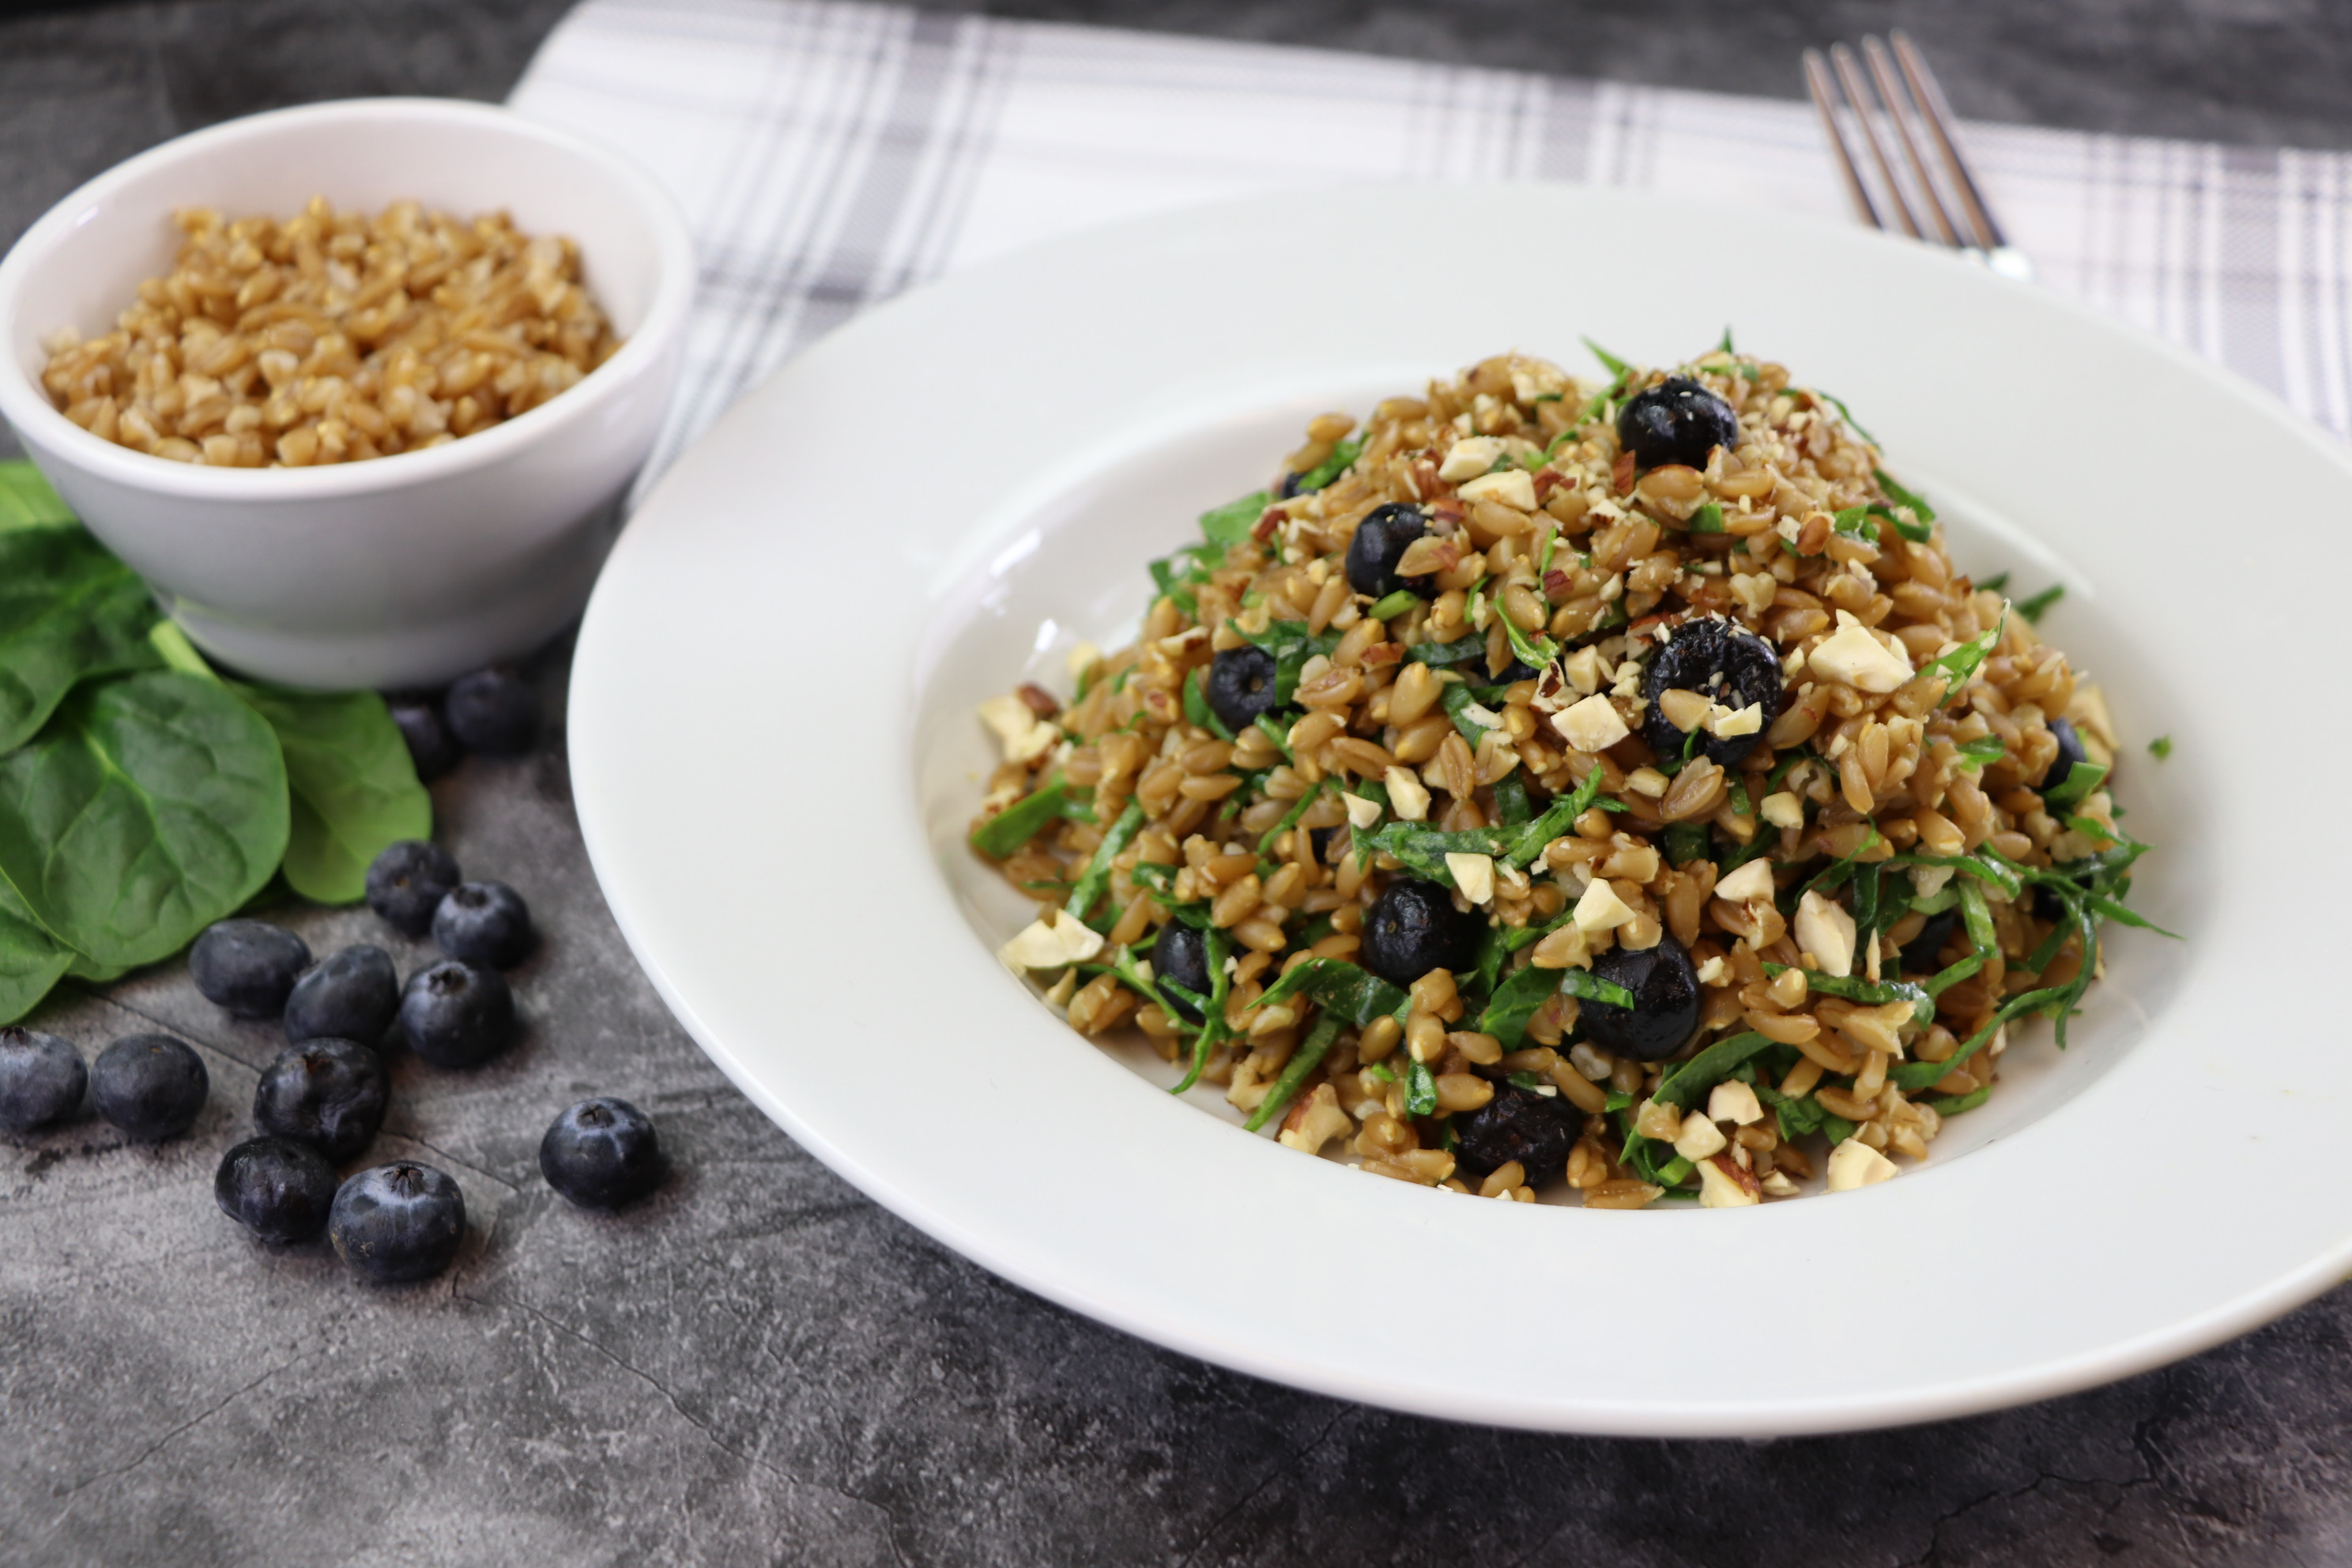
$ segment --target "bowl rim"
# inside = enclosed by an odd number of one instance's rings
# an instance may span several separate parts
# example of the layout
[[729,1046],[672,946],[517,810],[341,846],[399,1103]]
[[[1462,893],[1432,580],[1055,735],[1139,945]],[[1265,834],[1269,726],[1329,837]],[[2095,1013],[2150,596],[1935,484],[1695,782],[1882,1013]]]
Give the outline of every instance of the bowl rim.
[[377,119],[390,124],[436,121],[533,142],[602,168],[627,191],[653,243],[657,275],[645,320],[614,353],[564,394],[484,431],[436,447],[363,461],[296,469],[223,468],[162,458],[97,437],[68,419],[14,355],[0,354],[0,416],[13,425],[26,444],[126,489],[199,500],[304,502],[383,492],[451,479],[487,468],[588,417],[623,384],[659,360],[684,328],[695,296],[698,273],[692,235],[677,203],[642,166],[624,155],[498,105],[421,96],[332,100],[243,116],[173,138],[124,160],[68,193],[31,225],[0,260],[0,331],[13,319],[19,292],[92,206],[155,170],[245,142],[257,149],[324,122]]

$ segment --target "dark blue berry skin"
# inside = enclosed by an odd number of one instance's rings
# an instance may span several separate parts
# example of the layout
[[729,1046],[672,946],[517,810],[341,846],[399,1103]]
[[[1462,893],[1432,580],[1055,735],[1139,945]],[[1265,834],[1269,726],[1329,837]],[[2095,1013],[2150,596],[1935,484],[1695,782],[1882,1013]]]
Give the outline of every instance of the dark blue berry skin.
[[1636,1005],[1631,1009],[1587,999],[1580,1004],[1580,1018],[1589,1037],[1613,1054],[1645,1061],[1660,1060],[1674,1054],[1689,1040],[1699,1021],[1702,995],[1696,971],[1680,942],[1668,933],[1649,950],[1613,949],[1592,961],[1591,974],[1620,985],[1633,994]]
[[496,969],[510,968],[529,953],[536,939],[524,900],[510,886],[494,881],[463,883],[444,897],[434,916],[432,931],[435,942],[448,957]]
[[359,944],[339,951],[305,973],[297,982],[284,1009],[284,1022],[288,1039],[297,1043],[321,1037],[346,1039],[372,1047],[380,1043],[397,1016],[400,986],[392,958],[379,947]]
[[388,709],[406,744],[418,780],[428,783],[452,771],[462,759],[463,752],[445,724],[436,700],[430,694],[403,693],[386,696]]
[[[1205,998],[1211,994],[1213,983],[1208,970],[1205,937],[1202,931],[1172,919],[1156,936],[1150,957],[1155,979],[1172,981]],[[1199,1009],[1165,992],[1169,1005],[1185,1021],[1199,1022],[1201,1015]]]
[[190,952],[189,968],[193,982],[206,999],[239,1016],[260,1018],[278,1016],[298,977],[311,963],[310,952],[300,938],[279,927],[259,921],[234,919],[216,922],[198,937]]
[[1252,724],[1258,716],[1279,709],[1276,662],[1273,655],[1249,645],[1216,653],[1203,685],[1208,706],[1235,733]]
[[538,1158],[543,1176],[554,1189],[578,1206],[615,1209],[652,1191],[663,1179],[665,1168],[653,1122],[628,1101],[598,1096],[575,1104],[556,1118],[542,1139]]
[[126,1037],[110,1045],[98,1058],[89,1076],[91,1096],[100,1116],[133,1139],[153,1142],[176,1137],[191,1126],[205,1105],[208,1093],[208,1073],[195,1051],[183,1041],[163,1034]]
[[1563,1098],[1547,1098],[1534,1091],[1507,1084],[1497,1084],[1494,1098],[1484,1107],[1454,1120],[1457,1161],[1462,1172],[1480,1179],[1512,1160],[1521,1163],[1529,1184],[1540,1184],[1563,1172],[1570,1151],[1582,1126],[1582,1116]]
[[478,1065],[508,1046],[515,1031],[516,1021],[510,989],[497,971],[447,959],[409,977],[402,1001],[399,1023],[411,1049],[423,1059],[438,1067],[462,1068]]
[[309,1241],[324,1231],[339,1183],[332,1163],[314,1147],[266,1135],[241,1142],[226,1152],[216,1173],[214,1195],[220,1209],[266,1242],[283,1245]]
[[2052,718],[2047,722],[2047,727],[2059,743],[2055,756],[2034,788],[2044,794],[2066,782],[2074,763],[2089,762],[2088,755],[2072,722],[2063,718]]
[[1620,411],[1615,423],[1621,447],[1632,452],[1642,469],[1676,463],[1703,469],[1714,447],[1737,447],[1739,429],[1737,415],[1727,402],[1692,379],[1676,376],[1634,395]]
[[411,1162],[398,1162],[361,1172],[343,1183],[333,1197],[329,1218],[329,1237],[337,1253],[361,1276],[376,1283],[399,1283],[429,1278],[444,1270],[457,1251],[465,1232],[465,1202],[456,1182],[436,1169]]
[[1755,732],[1721,738],[1700,729],[1696,752],[1728,769],[1735,766],[1759,745],[1785,706],[1784,679],[1777,654],[1764,638],[1727,620],[1706,618],[1684,623],[1653,658],[1643,672],[1643,739],[1661,759],[1681,758],[1689,738],[1667,719],[1658,699],[1668,689],[1687,689],[1735,710],[1759,705],[1762,727]]
[[81,1056],[71,1044],[57,1037],[13,1026],[0,1028],[0,1129],[21,1134],[66,1118],[79,1110],[88,1084],[88,1073]]
[[253,1113],[256,1128],[271,1136],[316,1148],[330,1160],[340,1163],[356,1157],[365,1150],[381,1126],[389,1100],[389,1078],[380,1058],[364,1045],[347,1039],[316,1038],[285,1049],[264,1071],[256,1088]]
[[1939,956],[1959,922],[1959,912],[1956,908],[1927,916],[1917,936],[1900,950],[1898,961],[1901,973],[1935,973],[1940,969]]
[[1463,971],[1474,965],[1485,921],[1478,914],[1455,910],[1451,890],[1435,882],[1400,875],[1392,878],[1364,919],[1360,957],[1365,967],[1395,984],[1407,987],[1435,968]]
[[1402,589],[1425,599],[1435,598],[1437,592],[1433,574],[1402,577],[1394,570],[1406,549],[1428,531],[1425,519],[1419,508],[1408,503],[1386,503],[1362,518],[1350,540],[1344,568],[1349,586],[1356,592],[1378,600]]
[[408,840],[389,845],[372,862],[366,877],[366,901],[374,912],[405,935],[421,938],[430,931],[435,914],[442,899],[463,879],[456,860],[442,848],[426,841]]
[[444,718],[451,733],[468,750],[488,755],[514,755],[529,751],[536,740],[541,721],[541,708],[536,695],[513,669],[499,665],[462,677],[448,689],[443,702]]

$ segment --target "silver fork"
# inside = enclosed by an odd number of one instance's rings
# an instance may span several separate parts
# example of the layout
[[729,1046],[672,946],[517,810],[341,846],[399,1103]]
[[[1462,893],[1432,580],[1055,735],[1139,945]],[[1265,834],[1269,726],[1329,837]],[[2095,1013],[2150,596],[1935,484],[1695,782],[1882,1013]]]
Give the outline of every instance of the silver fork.
[[[1871,226],[1965,251],[2005,276],[2031,281],[2035,274],[2029,258],[2008,241],[1960,151],[1952,115],[1936,78],[1905,32],[1891,30],[1891,47],[1874,36],[1862,40],[1868,80],[1853,50],[1842,43],[1832,46],[1826,61],[1818,49],[1807,49],[1802,58],[1808,86],[1858,216]],[[1888,127],[1904,157],[1907,183],[1889,156],[1882,127]],[[1866,177],[1845,127],[1851,122],[1876,181]],[[1922,142],[1933,148],[1938,171],[1933,173]]]

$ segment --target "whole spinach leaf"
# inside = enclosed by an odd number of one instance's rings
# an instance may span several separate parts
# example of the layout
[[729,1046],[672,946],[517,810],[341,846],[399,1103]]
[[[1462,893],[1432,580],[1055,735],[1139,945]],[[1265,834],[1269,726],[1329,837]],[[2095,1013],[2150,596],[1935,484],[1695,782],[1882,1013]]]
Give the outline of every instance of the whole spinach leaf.
[[396,841],[429,838],[433,822],[431,798],[416,777],[411,755],[382,698],[372,691],[321,693],[229,682],[226,689],[267,720],[281,749],[290,799],[289,832],[282,868],[293,890],[319,903],[349,904],[363,897],[367,867],[382,850]]
[[0,879],[0,1025],[10,1024],[28,1013],[68,971],[77,955],[55,942],[39,925],[7,883]]
[[74,523],[79,520],[29,460],[0,461],[0,531],[26,527],[43,527]]
[[0,529],[0,752],[11,751],[31,740],[70,689],[86,678],[156,666],[161,661],[145,635],[159,615],[142,581],[79,526],[24,526]]
[[244,902],[268,880],[285,855],[289,837],[288,777],[278,741],[261,716],[217,683],[169,669],[84,684],[66,699],[33,742],[0,758],[0,871],[43,929],[100,966],[131,966],[164,958]]

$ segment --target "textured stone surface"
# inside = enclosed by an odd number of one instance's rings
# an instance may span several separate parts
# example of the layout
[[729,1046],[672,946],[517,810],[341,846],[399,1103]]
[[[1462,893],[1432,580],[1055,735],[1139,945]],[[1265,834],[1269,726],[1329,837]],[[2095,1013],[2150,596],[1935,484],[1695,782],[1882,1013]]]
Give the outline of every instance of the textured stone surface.
[[[934,1246],[834,1178],[751,1109],[672,1024],[631,961],[584,864],[556,733],[530,759],[470,763],[435,788],[443,837],[470,871],[520,886],[547,936],[516,979],[530,1032],[515,1052],[471,1074],[396,1060],[394,1107],[371,1161],[414,1154],[463,1184],[474,1227],[455,1268],[436,1282],[386,1290],[357,1286],[322,1245],[275,1252],[251,1243],[212,1206],[214,1163],[247,1126],[254,1079],[281,1044],[274,1027],[231,1023],[194,995],[176,964],[55,1005],[41,1021],[93,1052],[116,1035],[163,1026],[205,1052],[215,1096],[186,1139],[138,1148],[90,1119],[0,1152],[0,1564],[686,1563],[1700,1564],[2325,1564],[2352,1560],[2351,1299],[2337,1293],[2251,1337],[2169,1370],[2037,1407],[1927,1428],[1764,1446],[1559,1439],[1448,1426],[1339,1404],[1204,1367],[1046,1306]],[[2264,0],[2036,7],[1651,6],[1517,3],[1388,5],[1097,0],[1031,12],[1670,79],[1791,90],[1790,47],[1908,17],[1967,105],[2014,118],[2337,144],[2352,140],[2352,102],[2334,94],[2343,13]],[[361,90],[501,94],[560,5],[213,0],[0,20],[0,240],[78,180],[163,135],[253,107]],[[618,1217],[572,1210],[536,1176],[537,1138],[561,1107],[591,1091],[630,1097],[657,1118],[677,1173],[660,1195]],[[360,910],[287,912],[317,950],[378,941],[408,970],[426,956]],[[1634,1331],[1623,1346],[1562,1347],[1563,1353],[1655,1355]],[[560,713],[562,650],[536,672]],[[1425,1310],[1400,1335],[1461,1331]]]

